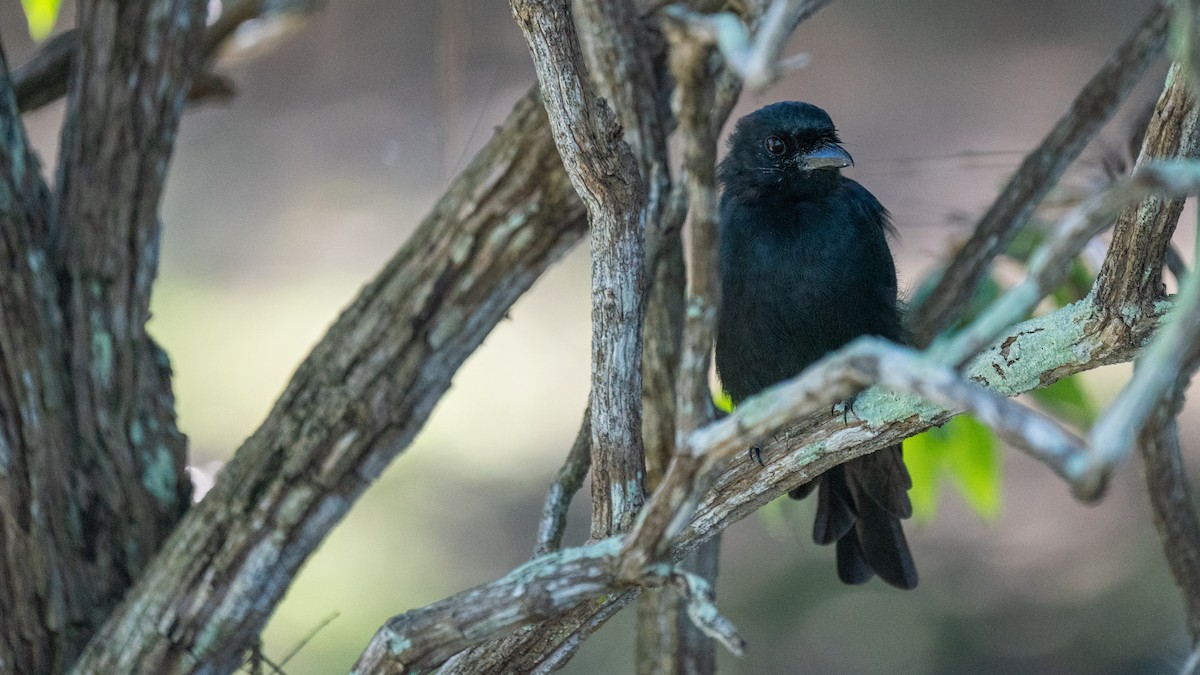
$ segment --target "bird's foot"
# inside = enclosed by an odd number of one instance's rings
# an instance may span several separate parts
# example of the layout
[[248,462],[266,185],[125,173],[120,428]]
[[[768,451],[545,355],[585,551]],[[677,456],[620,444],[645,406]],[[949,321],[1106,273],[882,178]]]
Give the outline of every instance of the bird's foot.
[[857,397],[845,401],[839,402],[833,405],[831,409],[831,414],[834,415],[841,414],[843,419],[843,424],[849,424],[849,417],[852,413],[857,418],[854,408],[854,404]]
[[755,461],[761,466],[765,467],[765,464],[762,459],[761,452],[761,446],[755,445],[750,447],[748,452],[751,459]]

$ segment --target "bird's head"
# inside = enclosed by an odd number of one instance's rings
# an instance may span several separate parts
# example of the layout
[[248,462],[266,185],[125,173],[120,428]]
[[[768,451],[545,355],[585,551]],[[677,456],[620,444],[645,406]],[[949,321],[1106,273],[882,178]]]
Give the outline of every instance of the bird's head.
[[718,176],[726,192],[753,197],[774,193],[779,195],[800,197],[826,189],[839,175],[839,169],[853,165],[853,159],[841,145],[831,118],[819,107],[804,102],[781,102],[767,106],[739,119],[729,139],[729,152],[719,165]]

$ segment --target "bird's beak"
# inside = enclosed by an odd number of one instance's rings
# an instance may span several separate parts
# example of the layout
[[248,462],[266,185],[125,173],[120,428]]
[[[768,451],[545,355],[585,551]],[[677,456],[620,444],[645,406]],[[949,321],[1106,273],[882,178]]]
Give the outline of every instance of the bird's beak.
[[853,166],[853,160],[850,154],[843,148],[835,143],[824,143],[813,150],[798,157],[801,168],[807,170],[830,168],[838,169]]

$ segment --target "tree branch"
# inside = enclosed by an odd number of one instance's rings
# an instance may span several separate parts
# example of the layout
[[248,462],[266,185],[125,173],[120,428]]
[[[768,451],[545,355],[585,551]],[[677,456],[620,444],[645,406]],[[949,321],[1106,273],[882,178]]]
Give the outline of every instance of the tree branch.
[[689,209],[688,224],[690,235],[687,252],[686,309],[676,394],[677,400],[676,446],[682,448],[687,436],[713,419],[714,413],[708,378],[711,352],[715,334],[716,310],[720,295],[718,272],[718,224],[715,167],[718,133],[724,120],[714,121],[711,115],[715,102],[711,67],[712,50],[709,45],[689,36],[685,23],[671,23],[674,7],[667,9],[668,20],[664,24],[671,46],[670,69],[676,81],[679,95],[676,116],[680,121]]
[[510,5],[529,45],[552,132],[566,171],[588,210],[592,259],[592,385],[590,398],[593,518],[592,535],[595,539],[626,529],[643,502],[644,460],[641,432],[641,339],[644,286],[644,246],[641,216],[647,198],[634,157],[611,110],[592,90],[585,71],[574,23],[566,0],[511,0]]
[[[687,526],[674,528],[680,536],[663,547],[666,561],[678,561],[696,546],[756,508],[835,465],[945,422],[964,406],[1006,435],[1042,451],[1040,458],[1068,478],[1075,479],[1083,444],[1042,416],[997,395],[1012,396],[1076,371],[1131,357],[1139,345],[1102,343],[1082,334],[1096,308],[1087,300],[1021,324],[969,365],[966,372],[977,383],[995,379],[993,393],[959,378],[949,368],[932,366],[909,349],[867,337],[817,363],[802,374],[749,399],[731,415],[690,435],[688,451],[692,456],[703,458],[705,471],[727,464],[694,513],[676,515]],[[586,617],[609,611],[608,602],[625,601],[628,584],[656,586],[672,573],[638,551],[637,529],[622,540],[615,537],[540,558],[502,579],[393,619],[377,634],[365,655],[372,667],[357,672],[405,672],[405,668],[438,666],[440,656],[540,617],[548,595],[571,593],[570,602],[591,601],[572,610],[579,625]],[[862,419],[847,425],[827,417],[788,425],[788,421],[840,399],[874,379],[939,400],[936,404],[872,389],[859,398],[855,410]],[[723,460],[742,453],[746,438],[765,436],[784,426],[788,426],[767,449],[770,460],[763,469],[749,461],[727,463]],[[500,598],[485,613],[502,617],[505,623],[484,634],[474,616],[482,610],[475,600],[480,597]],[[663,486],[653,495],[645,510],[650,513],[662,492],[670,490],[680,463],[674,461]],[[1048,349],[1062,338],[1078,341],[1079,350]],[[631,555],[648,562],[635,576],[627,572]],[[438,655],[416,664],[405,650]],[[430,633],[419,628],[435,623],[440,626],[431,643],[423,640]],[[582,583],[564,582],[550,567]],[[515,579],[528,580],[518,593],[512,587]],[[591,570],[602,565],[603,572],[580,574],[579,568]],[[453,608],[466,613],[464,623],[457,620]],[[386,645],[395,645],[395,656],[388,656]],[[1142,337],[1153,331],[1153,325],[1145,325]],[[454,641],[445,650],[437,640]],[[540,634],[535,625],[526,634]],[[636,528],[646,527],[641,517]]]
[[1005,293],[968,326],[958,333],[932,345],[930,350],[940,362],[956,365],[963,363],[1008,326],[1024,317],[1063,280],[1073,259],[1091,239],[1102,231],[1124,207],[1141,201],[1149,195],[1187,195],[1200,190],[1200,161],[1176,160],[1143,164],[1129,177],[1116,182],[1103,192],[1077,207],[1061,220],[1052,236],[1031,257],[1026,278]]
[[[78,29],[71,29],[53,37],[45,43],[37,54],[14,72],[16,99],[21,112],[29,112],[49,104],[66,94],[72,59],[77,49]],[[267,14],[280,12],[284,2],[266,3],[262,0],[237,0],[226,4],[218,19],[207,27],[201,47],[203,69],[197,72],[188,90],[187,101],[192,102],[232,96],[234,92],[233,85],[223,77],[205,69],[242,24]],[[289,3],[285,11],[291,14],[314,12],[321,3],[302,0]]]
[[1066,113],[1037,147],[1024,160],[1018,170],[976,226],[970,238],[960,249],[930,291],[913,300],[914,345],[929,345],[935,336],[958,319],[986,273],[991,262],[1007,245],[1028,220],[1043,197],[1110,117],[1163,46],[1170,13],[1168,3],[1159,1],[1155,4],[1138,28],[1079,92]]
[[[1147,305],[1159,300],[1165,292],[1161,272],[1173,234],[1183,207],[1183,199],[1166,199],[1156,195],[1123,210],[1116,223],[1108,253],[1098,275],[1094,292],[1100,306],[1122,307],[1130,304]],[[1175,62],[1171,68],[1145,134],[1137,165],[1158,159],[1179,158],[1196,158],[1200,152],[1200,110],[1181,73],[1181,65]],[[1122,319],[1114,313],[1113,322],[1119,326]]]
[[145,332],[153,280],[157,273],[161,227],[159,207],[186,92],[197,65],[205,8],[203,0],[94,0],[80,3],[78,43],[61,140],[51,252],[59,277],[66,342],[64,381],[73,410],[74,450],[69,466],[78,477],[73,481],[83,547],[78,553],[94,571],[88,575],[92,590],[85,599],[96,606],[90,628],[95,628],[126,593],[131,579],[137,579],[190,503],[191,485],[186,475],[185,439],[176,427],[169,365],[165,355]]
[[1154,338],[1137,367],[1132,378],[1106,412],[1097,422],[1090,435],[1090,443],[1098,461],[1111,464],[1124,458],[1146,425],[1152,413],[1172,396],[1182,372],[1185,378],[1192,372],[1187,365],[1188,353],[1200,339],[1200,274],[1194,272],[1187,276],[1164,326]]
[[254,641],[299,567],[365,488],[418,432],[459,366],[539,275],[584,234],[583,211],[562,169],[540,104],[532,93],[521,100],[500,130],[458,178],[403,248],[356,298],[299,368],[263,425],[239,449],[204,500],[190,510],[142,578],[92,642],[74,669],[79,673],[188,672],[200,662],[220,673],[236,667],[244,650]]
[[534,557],[560,550],[567,519],[567,515],[571,501],[582,485],[590,466],[590,421],[591,415],[590,406],[585,410],[582,424],[562,466],[558,469],[543,506],[542,517],[539,523],[534,552]]
[[69,423],[55,423],[71,417],[60,368],[64,341],[56,275],[45,249],[50,210],[49,192],[22,125],[3,52],[0,47],[0,467],[0,560],[0,650],[0,662],[15,672],[60,672],[88,638],[91,585],[78,552],[78,505],[73,501],[71,467],[72,431]]
[[678,5],[668,8],[667,12],[678,20],[686,21],[694,38],[717,47],[731,68],[741,79],[746,86],[756,91],[763,91],[788,72],[807,65],[808,59],[806,55],[780,59],[786,42],[798,25],[828,4],[831,0],[773,0],[764,12],[752,40],[748,28],[737,16],[727,12],[705,15],[690,11]]
[[1138,445],[1145,468],[1145,475],[1155,526],[1158,532],[1171,573],[1182,594],[1187,618],[1188,629],[1194,645],[1200,638],[1200,523],[1194,507],[1193,494],[1181,456],[1177,426],[1175,420],[1181,399],[1177,399],[1174,405],[1170,404],[1161,407],[1140,435]]

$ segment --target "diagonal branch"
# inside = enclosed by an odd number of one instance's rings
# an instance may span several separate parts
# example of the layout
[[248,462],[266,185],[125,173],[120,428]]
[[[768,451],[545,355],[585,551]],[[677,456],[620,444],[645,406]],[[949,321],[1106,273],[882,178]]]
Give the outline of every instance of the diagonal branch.
[[553,136],[568,175],[589,212],[592,270],[592,383],[590,399],[593,516],[592,535],[596,539],[626,529],[643,502],[644,460],[641,432],[641,333],[643,320],[644,264],[642,212],[646,202],[646,192],[636,162],[611,109],[593,91],[585,70],[568,0],[511,0],[511,7],[529,45]]
[[935,336],[957,320],[987,273],[990,263],[1007,245],[1028,220],[1041,200],[1065,170],[1107,121],[1163,46],[1170,12],[1167,1],[1158,1],[1137,29],[1079,92],[1066,113],[1037,147],[1025,159],[1015,174],[976,226],[970,238],[959,250],[932,290],[915,299],[913,309],[914,345],[929,345]]
[[582,485],[590,466],[590,419],[591,415],[590,406],[584,412],[583,422],[563,464],[558,470],[543,505],[542,516],[539,522],[534,549],[534,556],[543,555],[560,549],[571,501]]
[[[677,561],[699,544],[763,504],[833,466],[944,422],[964,406],[1001,431],[1041,451],[1040,458],[1074,481],[1083,444],[1049,420],[1003,397],[1039,386],[1044,381],[1111,361],[1128,359],[1136,352],[1137,344],[1109,344],[1090,339],[1081,332],[1096,308],[1086,300],[1017,327],[966,368],[971,380],[986,382],[985,374],[993,378],[994,392],[962,379],[946,367],[932,367],[912,350],[867,337],[819,362],[804,373],[745,402],[732,415],[692,434],[688,454],[705,459],[704,471],[726,466],[693,514],[684,514],[678,539],[661,549],[665,561]],[[629,586],[656,586],[671,572],[652,560],[631,576],[625,569],[640,540],[635,531],[621,540],[615,537],[539,558],[500,580],[394,618],[378,632],[359,663],[358,672],[406,672],[437,667],[449,652],[498,635],[517,625],[544,617],[544,608],[584,602],[571,612],[599,615],[629,600]],[[846,426],[838,420],[788,422],[809,412],[827,409],[827,402],[840,399],[874,379],[939,400],[937,404],[873,389],[860,398],[855,410],[867,418]],[[748,460],[727,464],[724,460],[742,453],[747,438],[765,436],[784,426],[789,427],[767,451],[777,450],[763,470]],[[1079,339],[1080,351],[1046,349],[1063,336]],[[649,512],[673,480],[671,472],[646,507]],[[496,621],[483,630],[478,616],[492,617]],[[480,606],[479,598],[496,598],[492,604]],[[410,654],[433,655],[417,663]],[[420,627],[437,624],[434,635]],[[680,463],[673,462],[672,471],[681,476]],[[704,608],[718,616],[709,602]],[[1154,329],[1147,324],[1142,337]]]
[[1200,523],[1194,506],[1193,495],[1181,454],[1178,430],[1174,417],[1177,413],[1175,404],[1162,407],[1140,435],[1138,446],[1145,468],[1145,476],[1156,529],[1160,537],[1169,568],[1183,596],[1188,628],[1194,645],[1200,638]]
[[1163,328],[1155,337],[1140,360],[1132,378],[1105,414],[1097,422],[1090,435],[1090,443],[1096,456],[1096,461],[1108,464],[1116,463],[1125,457],[1157,408],[1169,400],[1182,374],[1187,378],[1192,370],[1187,366],[1188,354],[1200,340],[1200,274],[1194,272],[1188,275]]
[[[1118,307],[1133,303],[1145,305],[1157,301],[1165,292],[1161,273],[1183,205],[1183,200],[1178,198],[1169,199],[1154,195],[1122,211],[1114,227],[1112,241],[1096,281],[1094,292],[1100,305]],[[1182,74],[1182,65],[1176,62],[1171,68],[1145,133],[1137,165],[1158,159],[1195,158],[1200,154],[1200,109]],[[1114,322],[1119,329],[1120,319],[1114,314]]]
[[[230,96],[234,93],[233,85],[223,77],[205,69],[239,27],[268,13],[286,12],[293,15],[316,11],[322,3],[305,1],[284,3],[269,3],[262,0],[236,0],[226,4],[217,20],[206,28],[201,48],[203,66],[193,81],[187,96],[189,102]],[[49,104],[66,94],[72,59],[77,51],[78,29],[71,29],[57,35],[47,41],[33,58],[14,72],[15,89],[18,106],[22,112],[32,111]]]
[[359,294],[299,368],[269,416],[223,469],[213,490],[185,516],[155,560],[74,667],[78,673],[187,672],[201,662],[219,673],[235,668],[260,631],[302,563],[378,474],[418,433],[457,370],[523,292],[584,233],[583,210],[561,168],[541,105],[532,93],[521,100],[503,126],[454,183],[403,248]]
[[1061,220],[1052,236],[1032,256],[1026,278],[995,301],[973,322],[957,334],[934,343],[930,349],[941,362],[957,365],[963,363],[1010,325],[1026,315],[1063,280],[1073,259],[1091,239],[1101,232],[1122,209],[1151,195],[1187,195],[1200,191],[1200,161],[1176,160],[1143,164],[1130,176],[1115,183],[1103,192],[1077,207]]

